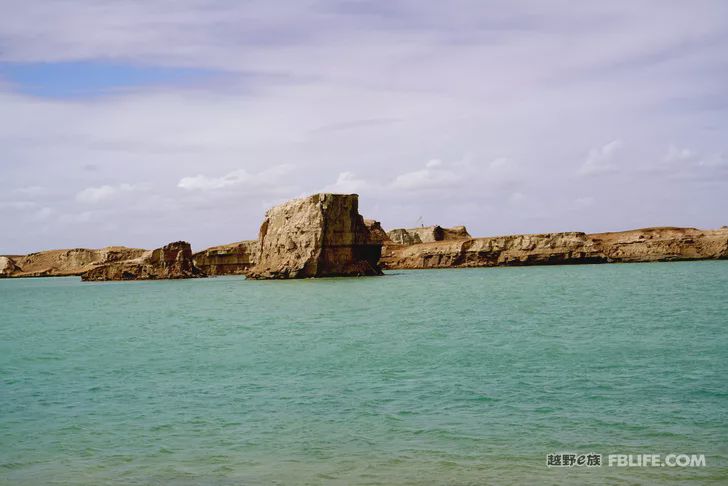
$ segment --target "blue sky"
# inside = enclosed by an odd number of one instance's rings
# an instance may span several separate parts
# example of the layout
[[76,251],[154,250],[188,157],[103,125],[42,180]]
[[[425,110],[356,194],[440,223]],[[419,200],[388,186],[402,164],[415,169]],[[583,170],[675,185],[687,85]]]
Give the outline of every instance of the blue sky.
[[222,74],[205,69],[137,65],[99,60],[84,60],[80,61],[0,63],[0,76],[17,92],[39,97],[58,98],[79,98],[108,95],[136,89],[142,89],[178,87],[193,87]]
[[21,253],[50,248],[120,244],[150,248],[184,238],[197,248],[255,237],[265,209],[283,200],[322,190],[360,193],[362,212],[390,228],[414,225],[421,216],[426,224],[467,225],[475,235],[571,230],[600,231],[659,225],[718,227],[728,223],[723,209],[728,206],[728,57],[728,4],[720,1],[569,2],[456,0],[452,2],[332,0],[223,2],[216,0],[143,1],[71,0],[44,3],[3,0],[0,25],[0,216],[8,229],[0,235],[0,253]]

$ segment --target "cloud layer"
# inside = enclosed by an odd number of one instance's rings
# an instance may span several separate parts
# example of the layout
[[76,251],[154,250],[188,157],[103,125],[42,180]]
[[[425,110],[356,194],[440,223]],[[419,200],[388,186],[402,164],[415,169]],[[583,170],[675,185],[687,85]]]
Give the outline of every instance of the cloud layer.
[[[722,208],[728,207],[728,92],[728,4],[720,1],[672,2],[521,2],[460,0],[448,3],[404,1],[221,2],[214,0],[182,0],[172,3],[139,1],[67,0],[40,5],[5,0],[0,21],[0,215],[7,230],[0,237],[0,253],[21,253],[50,247],[126,245],[151,247],[182,238],[197,248],[254,237],[266,207],[288,198],[320,190],[360,193],[362,212],[391,228],[417,223],[465,224],[478,235],[575,229],[594,231],[653,225],[718,226],[728,224]],[[34,78],[16,75],[31,68]],[[64,76],[62,91],[58,71],[78,76]],[[205,73],[191,83],[189,73]]]

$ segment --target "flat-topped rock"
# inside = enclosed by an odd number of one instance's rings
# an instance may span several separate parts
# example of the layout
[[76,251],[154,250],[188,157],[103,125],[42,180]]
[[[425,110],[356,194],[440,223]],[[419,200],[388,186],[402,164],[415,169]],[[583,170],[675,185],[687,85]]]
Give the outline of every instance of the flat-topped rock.
[[381,253],[382,242],[372,235],[358,211],[358,194],[347,195],[323,193],[286,202],[267,211],[265,219],[259,231],[257,263],[245,274],[251,279],[283,279],[317,277],[378,275],[382,273],[378,263]]
[[194,264],[209,276],[226,275],[236,275],[243,274],[254,265],[258,253],[257,240],[247,240],[243,241],[224,245],[215,246],[193,254],[193,258]]
[[457,226],[450,228],[445,228],[438,225],[413,228],[400,228],[391,230],[387,234],[392,243],[402,245],[409,245],[421,243],[428,243],[438,241],[467,239],[471,237],[464,226]]

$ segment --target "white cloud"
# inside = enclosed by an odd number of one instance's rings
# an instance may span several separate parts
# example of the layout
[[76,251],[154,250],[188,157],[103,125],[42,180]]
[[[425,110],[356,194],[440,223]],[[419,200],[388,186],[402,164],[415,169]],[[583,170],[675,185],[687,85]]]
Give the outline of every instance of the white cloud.
[[15,192],[22,195],[31,197],[35,197],[44,195],[48,192],[47,188],[39,186],[28,186],[26,187],[22,187],[15,189],[14,193]]
[[38,203],[31,201],[0,201],[0,210],[6,209],[13,210],[25,210],[34,208],[38,206]]
[[36,211],[32,216],[34,220],[38,221],[42,221],[47,219],[54,215],[57,212],[52,208],[48,207],[44,207]]
[[574,204],[577,209],[583,209],[588,208],[594,205],[595,201],[595,198],[588,196],[584,196],[586,197],[579,197],[574,200]]
[[89,187],[84,189],[76,194],[76,201],[87,204],[94,204],[112,199],[118,196],[119,194],[133,192],[139,190],[139,186],[135,186],[130,184],[123,183],[115,186],[105,185],[94,187]]
[[412,191],[443,188],[450,187],[458,183],[462,180],[458,174],[451,170],[443,168],[440,160],[435,159],[429,161],[423,169],[405,173],[396,176],[391,184],[392,189],[410,190]]
[[[1,251],[28,251],[50,243],[55,246],[121,243],[152,247],[180,237],[202,246],[254,237],[262,215],[261,201],[277,201],[324,187],[356,190],[366,213],[392,227],[412,224],[419,215],[439,224],[468,224],[474,235],[550,229],[622,229],[625,219],[643,227],[661,221],[720,226],[728,199],[728,176],[724,167],[728,126],[725,82],[717,73],[726,68],[728,3],[719,1],[675,2],[665,9],[660,1],[622,2],[497,2],[489,10],[472,1],[367,3],[370,16],[346,2],[249,1],[179,0],[173,6],[141,0],[68,0],[60,2],[11,1],[0,21],[3,61],[26,63],[80,60],[79,69],[100,62],[137,66],[213,70],[212,77],[190,86],[171,82],[162,89],[137,85],[101,96],[58,99],[22,94],[14,84],[0,80],[0,130],[3,146],[0,195],[7,203],[26,201],[35,204],[22,212],[2,211],[13,236],[0,239]],[[103,211],[69,231],[59,224],[43,235],[28,217],[37,208],[50,207],[60,215],[76,215],[82,202]],[[692,148],[676,150],[665,169],[638,172],[637,165],[660,165],[670,139]],[[155,181],[154,191],[123,191],[122,181]],[[604,149],[605,135],[629,142],[629,160],[616,148]],[[574,201],[586,193],[600,202],[588,211],[573,211]],[[618,169],[635,177],[578,177],[581,173],[607,174]],[[120,230],[108,234],[97,231],[100,221],[113,220]],[[514,193],[527,194],[526,210],[508,204]],[[296,168],[259,177],[268,168],[284,163]],[[532,209],[548,205],[539,216],[536,220]],[[75,188],[89,190],[74,200]],[[13,193],[14,187],[41,189]],[[51,227],[61,217],[44,221]],[[243,23],[257,28],[240,31]]]
[[371,191],[372,189],[371,185],[365,180],[357,177],[353,172],[346,171],[339,174],[335,183],[325,186],[322,192],[341,193],[347,194],[356,193],[363,193],[366,191]]
[[71,213],[63,214],[59,217],[59,221],[63,224],[81,224],[91,222],[95,213],[91,211],[83,211],[79,213]]
[[178,181],[177,187],[182,189],[189,190],[208,191],[222,189],[228,187],[245,185],[261,189],[265,186],[274,186],[277,184],[282,184],[281,177],[287,174],[292,170],[292,166],[287,164],[275,166],[257,173],[250,173],[244,169],[239,169],[228,173],[220,177],[213,177],[202,175],[184,177]]
[[527,198],[524,193],[518,192],[514,192],[509,196],[508,201],[511,205],[517,205],[515,206],[522,205],[527,199]]
[[587,158],[579,170],[579,174],[584,176],[599,175],[616,172],[618,169],[614,163],[615,155],[621,150],[623,143],[618,138],[600,147],[592,148],[589,152]]
[[666,163],[671,164],[675,163],[690,162],[696,160],[697,154],[693,150],[686,148],[678,148],[674,145],[670,145],[664,159]]

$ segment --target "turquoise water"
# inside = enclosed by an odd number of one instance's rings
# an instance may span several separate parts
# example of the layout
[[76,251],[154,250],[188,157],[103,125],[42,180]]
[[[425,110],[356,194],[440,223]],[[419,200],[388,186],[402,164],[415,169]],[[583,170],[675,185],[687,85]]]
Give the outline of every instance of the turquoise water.
[[[235,277],[184,281],[83,283],[77,278],[0,280],[0,482],[7,484],[573,484],[702,483],[728,481],[728,262],[706,262],[570,266],[389,272],[386,277],[265,282]],[[705,453],[707,468],[545,468],[547,453]]]

